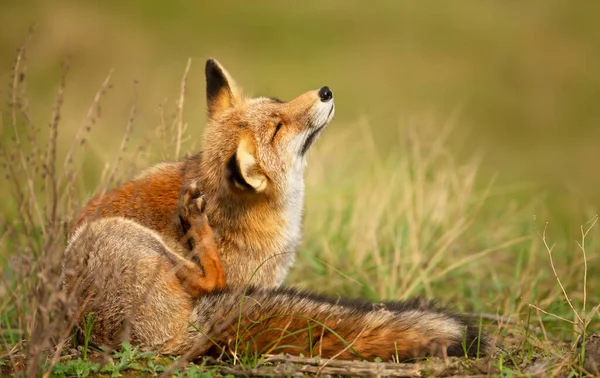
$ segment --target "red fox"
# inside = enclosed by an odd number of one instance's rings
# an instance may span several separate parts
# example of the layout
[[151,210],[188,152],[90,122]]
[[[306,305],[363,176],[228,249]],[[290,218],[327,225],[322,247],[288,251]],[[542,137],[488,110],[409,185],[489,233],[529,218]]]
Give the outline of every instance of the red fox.
[[[333,117],[335,108],[332,93],[327,86],[308,92],[288,102],[266,97],[254,98],[244,97],[232,78],[215,60],[209,59],[206,64],[207,96],[209,123],[205,132],[202,152],[179,162],[162,163],[143,172],[134,180],[111,192],[94,198],[85,206],[77,224],[100,217],[119,216],[131,219],[158,232],[172,247],[186,234],[178,215],[180,192],[184,186],[195,183],[205,195],[206,213],[212,227],[228,284],[238,287],[247,283],[251,276],[253,285],[275,287],[282,283],[295,258],[295,253],[300,241],[304,192],[304,170],[307,152]],[[207,285],[219,289],[222,285],[204,281]]]
[[207,95],[209,122],[205,133],[202,153],[178,162],[159,164],[120,188],[92,199],[84,209],[70,238],[63,263],[65,288],[78,302],[78,316],[94,313],[91,343],[116,347],[123,339],[158,353],[200,355],[242,351],[299,353],[341,358],[375,358],[404,360],[432,355],[473,355],[486,350],[488,344],[475,327],[458,315],[422,301],[372,303],[367,301],[332,298],[279,287],[292,263],[300,239],[304,189],[303,174],[307,152],[333,117],[335,107],[331,90],[327,87],[308,92],[289,102],[264,97],[251,99],[243,96],[228,73],[214,59],[206,63]]

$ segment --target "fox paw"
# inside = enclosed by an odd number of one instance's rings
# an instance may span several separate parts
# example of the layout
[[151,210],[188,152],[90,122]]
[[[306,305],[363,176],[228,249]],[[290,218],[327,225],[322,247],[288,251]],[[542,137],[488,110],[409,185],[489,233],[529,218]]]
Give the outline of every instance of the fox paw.
[[206,203],[205,196],[201,192],[196,182],[195,182],[185,187],[182,191],[180,197],[179,216],[184,232],[193,234],[190,236],[201,236],[209,230],[208,221],[205,213]]
[[190,218],[197,217],[204,213],[206,204],[204,199],[204,195],[201,193],[197,183],[193,182],[185,187],[182,191],[180,197],[180,206],[179,213],[180,217],[186,220]]

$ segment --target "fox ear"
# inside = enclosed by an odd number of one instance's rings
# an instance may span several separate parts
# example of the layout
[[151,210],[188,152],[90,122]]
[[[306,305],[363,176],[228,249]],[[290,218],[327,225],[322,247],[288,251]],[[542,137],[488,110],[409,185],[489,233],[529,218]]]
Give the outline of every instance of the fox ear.
[[252,190],[256,192],[261,192],[265,190],[267,186],[267,178],[257,163],[255,156],[255,149],[247,138],[242,137],[239,143],[237,150],[229,160],[227,164],[227,178],[230,183],[239,189],[246,190]]
[[227,72],[216,60],[211,58],[207,60],[205,69],[206,81],[206,90],[208,114],[209,118],[212,118],[222,111],[233,106],[239,96],[237,87],[234,81]]

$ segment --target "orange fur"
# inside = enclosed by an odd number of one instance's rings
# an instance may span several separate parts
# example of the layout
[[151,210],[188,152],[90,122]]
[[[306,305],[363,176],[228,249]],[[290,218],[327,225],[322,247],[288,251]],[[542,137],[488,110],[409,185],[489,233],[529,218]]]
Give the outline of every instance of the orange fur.
[[91,199],[82,210],[71,232],[75,231],[83,222],[103,217],[118,216],[134,219],[141,224],[162,233],[170,234],[175,238],[183,236],[183,232],[175,232],[176,228],[172,226],[177,214],[176,212],[179,202],[179,196],[184,181],[181,164],[174,164],[173,169],[161,171],[157,174],[150,175],[141,179],[131,181],[116,189],[104,194],[100,194]]

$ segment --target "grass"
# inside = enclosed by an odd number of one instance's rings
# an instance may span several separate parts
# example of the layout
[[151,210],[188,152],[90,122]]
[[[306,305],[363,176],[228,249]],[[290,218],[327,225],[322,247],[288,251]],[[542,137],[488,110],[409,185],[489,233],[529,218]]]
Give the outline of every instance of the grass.
[[[385,130],[391,148],[381,148],[374,127],[368,120],[335,121],[310,156],[307,178],[307,201],[304,244],[287,284],[339,295],[402,299],[419,295],[435,299],[469,313],[503,348],[488,360],[453,359],[448,365],[431,360],[418,367],[427,374],[442,375],[488,373],[515,377],[534,373],[577,376],[583,374],[585,346],[579,343],[600,327],[599,304],[592,288],[600,287],[598,241],[597,215],[582,219],[577,239],[545,220],[549,213],[541,202],[544,194],[535,186],[501,184],[482,174],[481,154],[461,158],[452,152],[450,139],[461,121],[460,117],[415,117]],[[131,109],[121,115],[122,135],[110,135],[115,147],[107,147],[102,156],[110,156],[92,181],[84,173],[89,158],[98,158],[94,138],[100,134],[110,108],[103,105],[114,79],[112,73],[102,80],[69,144],[61,136],[67,110],[71,70],[66,64],[58,76],[53,110],[48,110],[49,128],[39,128],[32,113],[35,88],[28,86],[28,49],[21,49],[10,76],[7,97],[0,124],[7,208],[0,219],[0,262],[4,270],[0,283],[0,368],[3,374],[15,373],[63,376],[161,374],[168,370],[178,376],[216,375],[261,373],[288,374],[299,372],[297,362],[310,373],[349,368],[336,361],[326,362],[287,360],[280,356],[244,354],[222,361],[199,361],[191,365],[173,358],[143,353],[129,344],[112,353],[91,349],[84,334],[84,345],[72,345],[72,324],[64,315],[70,305],[60,292],[60,264],[67,227],[79,207],[89,198],[90,180],[95,191],[115,186],[150,164],[198,148],[195,134],[186,127],[184,92],[187,75],[195,74],[188,64],[179,88],[150,124],[158,127],[134,137],[133,130],[142,112],[133,96]],[[354,369],[414,369],[377,363],[369,366],[355,365]]]

